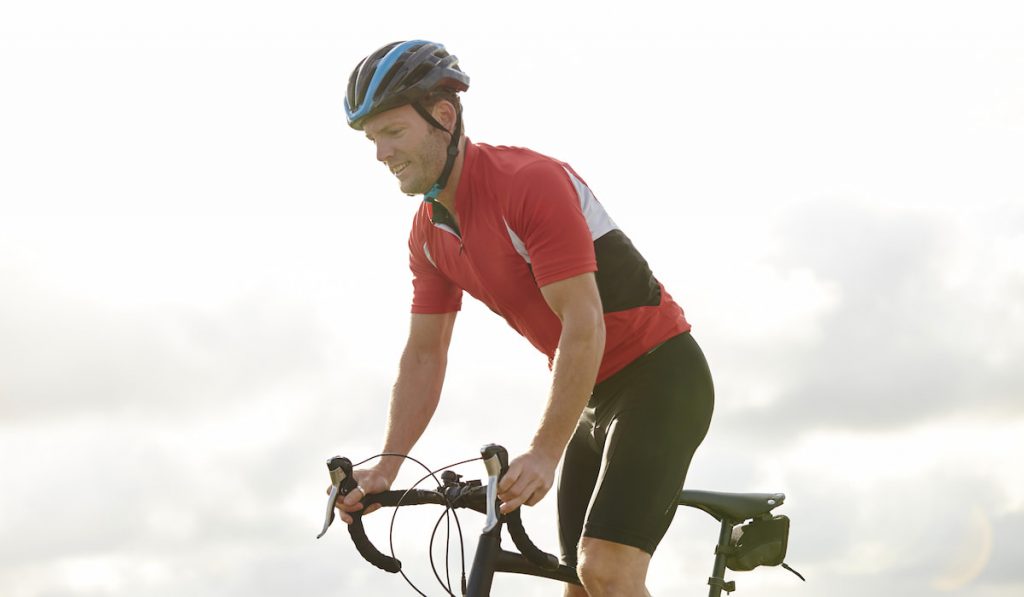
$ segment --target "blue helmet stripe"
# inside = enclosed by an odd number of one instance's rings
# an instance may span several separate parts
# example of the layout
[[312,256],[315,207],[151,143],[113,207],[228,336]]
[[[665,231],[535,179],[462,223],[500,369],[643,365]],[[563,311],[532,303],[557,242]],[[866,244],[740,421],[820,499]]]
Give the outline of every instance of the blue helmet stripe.
[[422,40],[411,40],[400,44],[387,53],[377,67],[368,87],[361,105],[353,112],[349,106],[347,96],[345,100],[345,106],[348,117],[350,123],[368,114],[373,106],[373,98],[382,80],[401,56],[413,45],[430,43]]

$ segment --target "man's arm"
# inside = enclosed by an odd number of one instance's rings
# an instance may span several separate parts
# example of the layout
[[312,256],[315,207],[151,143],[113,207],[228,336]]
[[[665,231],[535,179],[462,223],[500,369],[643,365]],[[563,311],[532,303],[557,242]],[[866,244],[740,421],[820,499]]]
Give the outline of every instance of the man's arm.
[[[413,314],[410,329],[410,335],[400,360],[398,377],[394,386],[389,408],[383,452],[408,454],[425,429],[432,417],[438,404],[446,370],[447,355],[456,316],[455,312],[441,314]],[[383,457],[376,468],[388,474],[389,482],[393,481],[404,459],[396,457]]]
[[[398,376],[391,395],[383,452],[408,454],[425,429],[432,417],[438,404],[446,369],[447,355],[456,316],[455,312],[440,314],[413,314],[407,343],[400,360]],[[360,487],[369,493],[377,493],[387,490],[393,482],[404,459],[397,457],[383,457],[373,468],[353,472]],[[342,520],[349,524],[352,519],[345,513],[358,510],[363,506],[358,502],[365,496],[359,492],[351,492],[339,505]]]
[[503,500],[502,511],[509,512],[523,504],[534,505],[542,499],[552,486],[557,465],[593,390],[604,350],[605,336],[603,310],[594,275],[587,273],[549,284],[540,289],[545,299],[562,323],[562,330],[554,361],[552,388],[541,422],[527,452],[514,460],[499,487],[499,497]]

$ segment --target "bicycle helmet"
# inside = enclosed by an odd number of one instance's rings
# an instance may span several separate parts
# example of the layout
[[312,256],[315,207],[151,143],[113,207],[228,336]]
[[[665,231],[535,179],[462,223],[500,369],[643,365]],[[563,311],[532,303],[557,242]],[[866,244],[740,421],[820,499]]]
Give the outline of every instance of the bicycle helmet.
[[419,40],[402,42],[395,42],[382,47],[362,60],[353,71],[350,77],[345,100],[345,107],[348,124],[356,130],[362,130],[365,119],[376,114],[407,104],[417,105],[420,100],[437,90],[446,89],[456,92],[468,90],[470,78],[458,68],[458,58],[448,53],[442,44]]
[[458,144],[462,134],[462,108],[456,103],[457,115],[454,131],[450,131],[433,118],[421,101],[437,91],[459,92],[469,90],[469,77],[459,69],[457,57],[448,53],[442,44],[420,40],[411,40],[385,45],[362,60],[351,73],[344,103],[348,125],[357,130],[362,130],[365,119],[385,111],[409,104],[431,125],[451,135],[445,166],[437,181],[424,196],[424,201],[433,203],[445,187],[458,154]]

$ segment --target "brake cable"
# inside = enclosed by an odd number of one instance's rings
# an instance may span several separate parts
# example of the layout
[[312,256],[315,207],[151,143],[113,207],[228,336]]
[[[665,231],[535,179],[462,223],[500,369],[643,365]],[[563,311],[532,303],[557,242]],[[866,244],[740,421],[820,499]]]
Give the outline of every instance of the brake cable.
[[[451,515],[455,520],[460,542],[460,554],[462,581],[462,587],[466,584],[464,537],[462,533],[461,524],[454,506],[449,500],[447,492],[439,491],[445,497],[445,509],[435,526],[435,531],[431,536],[431,540],[428,549],[430,563],[436,579],[451,597],[457,597],[452,593],[450,579],[447,586],[441,580],[434,561],[433,552],[434,538],[441,519]],[[425,480],[432,477],[437,482],[436,473],[482,459],[479,457],[465,460],[449,464],[432,471],[424,466],[428,470],[428,474],[419,479],[403,494],[394,510],[389,531],[389,540],[393,558],[395,557],[393,542],[394,527],[398,509],[409,493]],[[449,573],[450,561],[448,550],[450,542],[450,518],[447,526],[449,539],[446,545],[446,557],[445,561],[446,577]],[[440,490],[446,486],[442,483],[438,483],[438,489]],[[406,578],[407,582],[418,592],[420,591]]]
[[[462,594],[465,594],[466,580],[464,539],[459,518],[446,492],[438,491],[444,497],[445,505],[445,510],[439,518],[434,528],[428,549],[431,566],[436,579],[450,597],[457,597],[451,592],[450,569],[450,517],[454,517],[460,542]],[[400,457],[412,461],[428,472],[406,490],[394,508],[389,527],[389,545],[392,558],[395,558],[394,539],[394,530],[398,509],[402,506],[405,499],[418,485],[427,479],[432,478],[438,485],[439,490],[445,487],[437,478],[436,473],[482,459],[478,457],[457,462],[432,470],[423,463],[415,458],[405,454],[391,453],[380,453],[353,464],[353,468],[361,466],[374,459],[386,456]],[[448,519],[447,527],[445,568],[448,581],[447,585],[441,580],[434,561],[433,550],[436,532],[440,525],[441,519]],[[398,571],[406,582],[415,592],[423,597],[428,597],[408,577],[403,570]]]

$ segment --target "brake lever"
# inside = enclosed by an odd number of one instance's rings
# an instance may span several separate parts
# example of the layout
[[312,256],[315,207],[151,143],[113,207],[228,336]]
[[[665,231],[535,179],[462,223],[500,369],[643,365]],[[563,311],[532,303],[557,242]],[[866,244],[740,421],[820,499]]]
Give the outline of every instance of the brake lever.
[[335,503],[340,495],[347,495],[357,484],[352,475],[352,462],[347,458],[335,456],[327,460],[332,486],[328,499],[323,528],[316,538],[322,538],[333,522],[335,517]]
[[488,479],[486,492],[487,508],[485,526],[482,532],[487,533],[493,530],[499,522],[500,518],[497,501],[497,486],[500,479],[508,469],[508,453],[504,447],[494,444],[489,444],[482,447],[480,451],[488,474]]

